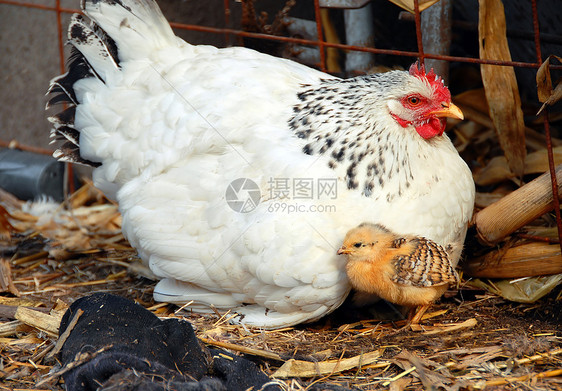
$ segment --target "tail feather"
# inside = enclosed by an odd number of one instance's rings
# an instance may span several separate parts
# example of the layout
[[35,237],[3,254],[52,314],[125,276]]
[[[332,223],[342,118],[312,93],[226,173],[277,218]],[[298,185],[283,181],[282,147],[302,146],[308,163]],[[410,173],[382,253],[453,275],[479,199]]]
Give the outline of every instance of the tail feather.
[[153,50],[172,44],[175,40],[175,36],[170,26],[155,1],[151,0],[85,0],[82,6],[85,14],[98,25],[115,41],[120,57],[124,60],[147,57]]
[[69,42],[83,55],[86,60],[86,64],[90,67],[90,71],[99,79],[105,82],[113,74],[119,71],[118,60],[116,54],[110,46],[112,44],[105,34],[102,34],[99,29],[93,29],[89,27],[84,19],[81,15],[74,14],[69,25],[68,36]]
[[79,50],[72,46],[70,56],[67,65],[69,70],[64,74],[54,78],[50,81],[50,85],[46,95],[55,95],[49,99],[46,105],[46,110],[58,104],[65,104],[78,105],[78,101],[75,94],[73,86],[79,80],[86,78],[95,76],[86,60]]
[[82,158],[79,151],[79,147],[73,142],[67,141],[57,148],[57,150],[53,153],[53,157],[58,160],[63,162],[74,163],[80,164],[93,167],[100,167],[101,163],[92,161]]
[[45,110],[47,110],[56,105],[61,104],[66,104],[68,103],[73,104],[77,104],[72,98],[70,92],[66,91],[54,84],[52,84],[53,89],[51,87],[46,94],[54,93],[52,94],[58,94],[49,99],[46,105]]
[[61,126],[64,125],[72,125],[75,117],[76,106],[72,106],[67,109],[53,116],[48,118],[49,121],[55,125],[55,127]]
[[82,158],[80,152],[80,129],[74,127],[76,108],[80,103],[74,88],[75,84],[80,80],[93,77],[106,84],[111,84],[111,78],[120,72],[120,62],[124,60],[137,59],[149,56],[152,51],[175,42],[175,35],[154,0],[82,0],[81,8],[90,21],[78,14],[73,14],[68,31],[68,42],[72,47],[68,65],[68,72],[53,79],[47,92],[50,97],[46,105],[46,110],[61,103],[68,106],[65,110],[49,118],[53,126],[51,133],[52,142],[61,141],[65,142],[52,155],[60,160],[98,167],[101,163]]
[[79,133],[76,129],[69,127],[65,126],[57,128],[57,131],[55,135],[56,141],[67,141],[74,145],[74,146],[78,146],[79,144]]

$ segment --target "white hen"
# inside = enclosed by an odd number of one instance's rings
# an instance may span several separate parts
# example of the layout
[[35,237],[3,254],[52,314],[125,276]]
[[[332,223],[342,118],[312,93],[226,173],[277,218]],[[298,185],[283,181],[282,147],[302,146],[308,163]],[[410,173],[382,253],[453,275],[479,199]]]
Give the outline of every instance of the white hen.
[[49,92],[55,94],[47,106],[66,101],[71,107],[50,119],[54,125],[53,134],[67,142],[54,154],[61,159],[93,165],[95,185],[119,202],[124,234],[157,276],[162,278],[154,290],[155,300],[179,303],[194,302],[190,308],[207,312],[212,304],[220,310],[233,309],[243,323],[269,328],[282,327],[316,319],[336,309],[351,289],[345,273],[345,260],[335,254],[347,231],[365,221],[382,224],[397,233],[426,236],[447,248],[455,265],[458,260],[473,207],[474,187],[470,171],[444,133],[446,116],[463,117],[439,78],[414,65],[409,72],[398,71],[343,80],[299,64],[239,47],[222,49],[209,46],[193,46],[176,37],[153,0],[86,0],[81,6],[91,21],[74,14],[69,29],[69,40],[75,49],[66,74],[53,79]]

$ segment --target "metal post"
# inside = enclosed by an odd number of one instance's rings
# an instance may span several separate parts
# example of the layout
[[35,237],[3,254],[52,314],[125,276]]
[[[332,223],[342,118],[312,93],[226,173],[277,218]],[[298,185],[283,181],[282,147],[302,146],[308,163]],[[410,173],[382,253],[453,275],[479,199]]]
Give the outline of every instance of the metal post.
[[[441,1],[429,7],[421,13],[421,25],[423,33],[423,38],[422,38],[424,50],[427,53],[442,55],[449,55],[452,35],[451,33],[452,19],[452,7],[451,0],[441,0]],[[435,72],[442,77],[446,84],[448,84],[449,68],[449,64],[445,61],[425,58],[425,65],[428,70],[433,68]]]
[[[344,13],[346,40],[348,45],[368,47],[374,47],[374,27],[372,17],[372,4],[370,2],[361,8],[355,9],[345,9]],[[346,55],[345,69],[349,73],[363,73],[369,70],[374,64],[375,57],[373,53],[353,51],[349,50]]]
[[[451,47],[451,26],[453,23],[451,0],[443,0],[431,6],[421,13],[421,22],[423,33],[423,46],[426,53],[448,55]],[[449,63],[445,61],[435,60],[426,58],[425,65],[427,69],[433,68],[437,74],[441,76],[447,85],[449,81]]]

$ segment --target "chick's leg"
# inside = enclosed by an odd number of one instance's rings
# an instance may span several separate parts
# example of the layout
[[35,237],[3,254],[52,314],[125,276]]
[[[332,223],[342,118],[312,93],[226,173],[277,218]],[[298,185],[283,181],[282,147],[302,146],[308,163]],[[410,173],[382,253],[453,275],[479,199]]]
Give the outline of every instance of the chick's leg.
[[425,304],[427,305],[423,305],[416,307],[412,308],[411,312],[409,317],[411,317],[410,324],[419,324],[423,316],[427,310],[430,306],[430,304]]

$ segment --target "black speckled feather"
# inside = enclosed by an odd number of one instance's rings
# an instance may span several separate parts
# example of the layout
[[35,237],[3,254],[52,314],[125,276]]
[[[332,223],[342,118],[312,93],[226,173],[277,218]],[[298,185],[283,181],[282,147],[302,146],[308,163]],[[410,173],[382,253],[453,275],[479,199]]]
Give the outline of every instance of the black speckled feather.
[[[408,76],[398,73],[375,74],[343,80],[322,80],[318,86],[304,85],[297,95],[299,102],[293,108],[293,115],[288,125],[297,137],[306,141],[302,151],[308,155],[324,155],[328,157],[328,166],[342,174],[348,189],[361,191],[367,197],[381,197],[390,202],[397,196],[401,196],[404,189],[408,188],[413,177],[409,159],[391,160],[384,157],[390,153],[396,156],[398,151],[408,154],[407,146],[401,144],[399,135],[395,140],[389,140],[387,126],[375,115],[366,115],[364,108],[385,101],[381,98]],[[381,191],[387,182],[396,179],[399,184],[397,189]],[[385,107],[381,106],[377,110],[384,111]]]

